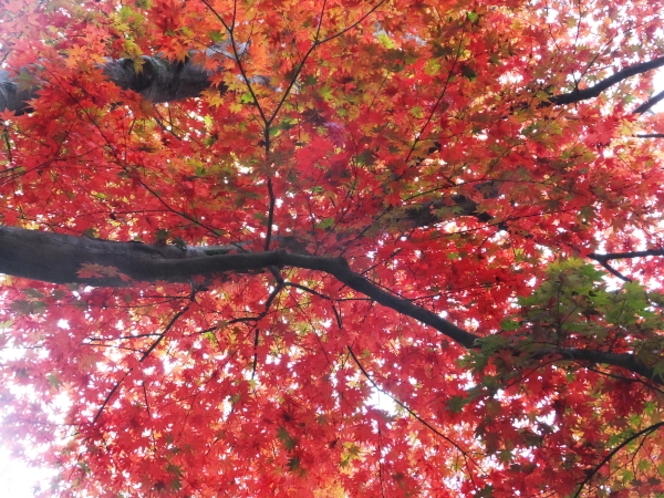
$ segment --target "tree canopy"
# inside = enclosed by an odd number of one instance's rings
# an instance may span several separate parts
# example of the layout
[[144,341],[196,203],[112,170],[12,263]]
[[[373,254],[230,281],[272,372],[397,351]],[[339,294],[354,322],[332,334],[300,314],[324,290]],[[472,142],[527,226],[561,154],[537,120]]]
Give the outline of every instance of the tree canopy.
[[463,2],[407,0],[0,0],[0,273],[0,411],[3,442],[34,463],[58,467],[60,476],[46,496],[238,496],[633,497],[664,493],[664,340],[662,143],[664,118],[651,109],[664,95],[653,92],[655,70],[664,65],[662,6],[649,0]]

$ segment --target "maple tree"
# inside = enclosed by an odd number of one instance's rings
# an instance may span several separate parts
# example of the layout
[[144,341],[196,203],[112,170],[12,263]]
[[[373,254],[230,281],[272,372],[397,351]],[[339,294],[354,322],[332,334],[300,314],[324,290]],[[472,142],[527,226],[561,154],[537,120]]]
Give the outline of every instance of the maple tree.
[[405,0],[139,0],[133,1],[1,0],[0,9],[2,148],[0,194],[1,347],[0,394],[4,442],[32,461],[57,467],[61,475],[47,496],[645,496],[664,492],[664,359],[661,228],[663,118],[651,110],[664,94],[652,95],[653,70],[664,65],[662,15],[656,3],[643,0],[460,2]]

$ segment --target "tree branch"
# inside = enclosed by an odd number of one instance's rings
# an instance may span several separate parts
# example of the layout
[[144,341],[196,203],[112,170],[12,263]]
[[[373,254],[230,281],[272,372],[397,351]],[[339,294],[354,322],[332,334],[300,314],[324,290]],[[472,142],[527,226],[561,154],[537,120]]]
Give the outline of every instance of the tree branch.
[[535,357],[552,356],[560,356],[566,360],[579,361],[616,366],[638,374],[659,384],[664,385],[664,375],[656,373],[653,369],[642,362],[634,355],[630,353],[614,353],[594,350],[565,348],[550,348],[552,349],[536,351]]
[[620,272],[614,268],[605,261],[601,261],[597,260],[603,268],[604,268],[610,273],[616,277],[626,282],[632,282],[632,279],[624,275]]
[[[629,66],[607,78],[592,86],[581,90],[576,88],[571,92],[554,96],[549,99],[549,103],[553,105],[563,105],[580,102],[586,100],[599,96],[603,91],[616,84],[634,75],[646,72],[653,69],[664,66],[664,56],[646,62],[640,63]],[[636,109],[634,112],[639,113]]]
[[640,251],[636,251],[613,253],[602,254],[594,253],[589,254],[588,258],[592,259],[601,263],[606,262],[610,260],[621,259],[628,259],[651,256],[664,256],[664,249],[650,249],[648,250]]
[[664,133],[654,133],[650,134],[639,134],[633,135],[637,138],[664,138]]
[[644,113],[650,109],[664,99],[664,91],[663,91],[652,97],[631,112],[635,114],[640,114]]
[[[55,283],[77,283],[94,286],[119,287],[131,285],[131,281],[186,282],[197,276],[210,276],[226,272],[241,272],[286,266],[323,272],[329,274],[348,287],[382,305],[431,327],[467,349],[478,349],[477,339],[482,335],[466,331],[435,313],[386,291],[360,274],[353,271],[344,258],[326,257],[290,253],[282,249],[273,251],[229,254],[228,250],[236,246],[219,246],[208,251],[205,247],[180,249],[174,246],[156,246],[133,242],[121,242],[100,240],[12,227],[0,227],[0,273]],[[664,385],[664,378],[633,355],[578,349],[552,349],[537,351],[535,356],[560,355],[562,359],[605,364],[623,368]],[[81,277],[78,271],[91,264],[112,269],[98,277]]]
[[[145,98],[155,103],[175,101],[198,96],[204,90],[210,88],[212,72],[207,70],[202,66],[193,62],[191,57],[183,62],[170,61],[159,56],[141,56],[140,72],[136,71],[137,65],[134,60],[128,58],[112,60],[101,66],[102,73],[112,82],[123,89],[132,90],[140,94]],[[29,110],[28,101],[38,96],[39,87],[28,88],[21,88],[14,78],[8,71],[0,70],[0,110],[7,110],[22,114]],[[219,53],[228,56],[221,46],[211,48],[206,51],[210,56]],[[21,68],[17,73],[34,72],[32,68]],[[219,91],[223,93],[226,89],[222,87]]]
[[664,255],[664,249],[651,249],[649,250],[602,254],[594,253],[588,254],[588,258],[598,262],[608,271],[615,276],[627,282],[631,282],[633,280],[624,275],[609,264],[607,261],[619,259],[630,259],[651,256],[660,256]]
[[[85,285],[118,287],[130,285],[129,280],[142,281],[186,282],[198,275],[211,275],[233,271],[246,271],[262,269],[272,266],[289,266],[325,272],[333,276],[342,283],[384,305],[435,328],[465,347],[470,348],[479,336],[470,333],[445,320],[436,314],[385,291],[350,269],[345,259],[313,256],[288,253],[284,250],[235,254],[216,254],[201,256],[201,249],[182,249],[172,246],[155,246],[132,242],[106,241],[11,227],[0,227],[0,272],[17,276],[55,283],[80,283]],[[95,277],[81,277],[78,271],[91,264],[113,268],[118,275]]]
[[600,468],[606,464],[615,454],[634,440],[642,436],[648,436],[664,425],[664,422],[659,422],[648,427],[632,435],[624,440],[610,451],[593,469],[589,471],[585,479],[582,481],[573,497],[574,498],[579,497],[581,492],[586,484],[590,482],[592,478],[596,475]]
[[481,466],[470,454],[451,438],[445,435],[431,424],[421,417],[412,409],[406,404],[390,392],[380,386],[367,371],[363,365],[359,360],[350,346],[346,346],[351,357],[366,379],[370,382],[374,389],[385,395],[402,408],[412,417],[429,430],[449,443],[457,449],[462,455],[465,460],[473,463],[478,468],[484,471]]
[[[141,358],[137,361],[144,362],[159,344],[181,316],[189,310],[190,304],[187,304],[184,308],[177,312],[171,319],[164,329],[152,343],[146,351],[142,353]],[[108,404],[111,400],[129,374],[133,371],[133,367],[130,367],[118,381],[113,386],[98,409],[92,421],[92,425],[96,424],[99,418]]]

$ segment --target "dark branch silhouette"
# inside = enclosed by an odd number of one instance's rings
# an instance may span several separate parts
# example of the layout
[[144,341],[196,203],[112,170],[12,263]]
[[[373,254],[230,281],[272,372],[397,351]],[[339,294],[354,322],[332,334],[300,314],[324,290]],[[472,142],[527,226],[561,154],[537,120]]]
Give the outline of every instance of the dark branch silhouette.
[[594,253],[588,254],[588,258],[598,262],[605,269],[618,278],[626,282],[632,282],[632,279],[626,276],[611,266],[608,262],[612,260],[629,259],[652,256],[660,256],[664,255],[664,249],[651,249],[649,250],[602,254]]
[[640,114],[644,113],[650,109],[664,99],[664,90],[651,98],[642,104],[632,111],[635,114]]
[[[348,287],[382,305],[431,327],[468,350],[475,350],[481,347],[477,340],[484,335],[469,332],[429,310],[387,291],[351,268],[345,258],[290,253],[283,249],[273,251],[232,253],[238,246],[196,247],[180,248],[173,246],[146,245],[141,243],[108,241],[12,227],[0,227],[0,273],[54,283],[76,283],[93,286],[122,287],[131,285],[133,281],[158,282],[188,282],[197,276],[213,277],[227,272],[245,272],[281,267],[299,268],[327,273]],[[664,378],[631,354],[606,352],[594,350],[549,348],[534,353],[533,357],[558,356],[562,359],[606,364],[626,369],[660,384],[664,384]],[[95,268],[99,276],[84,275],[81,270]]]
[[599,262],[606,262],[611,260],[622,259],[630,259],[651,256],[664,256],[664,249],[648,249],[650,250],[624,252],[601,254],[596,253],[592,253],[588,255],[589,258]]
[[[576,88],[571,92],[554,96],[549,99],[549,103],[553,105],[565,105],[579,102],[597,97],[604,91],[614,85],[632,76],[643,73],[656,68],[664,66],[664,56],[646,62],[640,63],[629,66],[607,78],[604,79],[592,86],[582,89]],[[645,112],[646,109],[638,112],[638,108],[633,113]],[[653,101],[650,98],[649,102]]]

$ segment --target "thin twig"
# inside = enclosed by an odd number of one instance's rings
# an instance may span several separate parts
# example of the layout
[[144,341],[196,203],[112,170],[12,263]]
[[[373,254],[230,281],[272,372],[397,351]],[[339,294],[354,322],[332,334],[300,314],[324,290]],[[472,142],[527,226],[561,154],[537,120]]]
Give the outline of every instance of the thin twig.
[[251,378],[253,379],[257,370],[258,356],[257,348],[258,348],[260,337],[260,331],[258,325],[258,321],[265,317],[268,314],[269,310],[277,296],[284,288],[284,284],[280,283],[274,288],[268,297],[266,301],[264,309],[257,318],[257,322],[254,326],[255,333],[254,340],[254,356],[252,365],[252,369]]
[[332,298],[330,297],[303,285],[297,283],[291,282],[285,282],[283,286],[296,288],[317,296],[318,297],[322,299],[328,300],[332,300]]
[[274,217],[275,199],[272,180],[272,178],[270,175],[267,180],[267,184],[269,199],[267,226],[266,238],[264,248],[265,251],[269,251],[271,242],[272,232],[272,228]]
[[645,102],[632,111],[633,114],[640,114],[644,113],[653,107],[661,101],[664,100],[664,91],[662,91],[650,98]]
[[457,449],[463,455],[467,462],[470,461],[478,468],[484,472],[481,466],[462,448],[454,441],[442,433],[425,420],[418,415],[403,402],[390,393],[379,386],[369,374],[362,364],[361,364],[350,346],[347,346],[350,355],[362,373],[377,391],[387,396],[409,413],[414,418],[428,429],[445,440]]
[[610,452],[587,474],[586,478],[582,481],[573,497],[574,498],[579,497],[583,488],[594,476],[599,470],[603,466],[619,451],[632,441],[642,436],[646,436],[646,437],[659,428],[664,426],[664,422],[659,422],[648,427],[638,432],[627,438]]
[[[143,354],[139,361],[139,362],[143,362],[159,344],[164,338],[168,331],[173,327],[176,322],[189,308],[191,304],[187,304],[183,309],[176,313],[159,336]],[[92,421],[93,426],[97,422],[103,411],[123,382],[133,370],[132,366],[115,384],[98,410]]]
[[631,282],[634,281],[630,278],[623,275],[622,273],[615,269],[605,261],[598,261],[601,266],[603,267],[612,274],[618,278],[626,282]]

